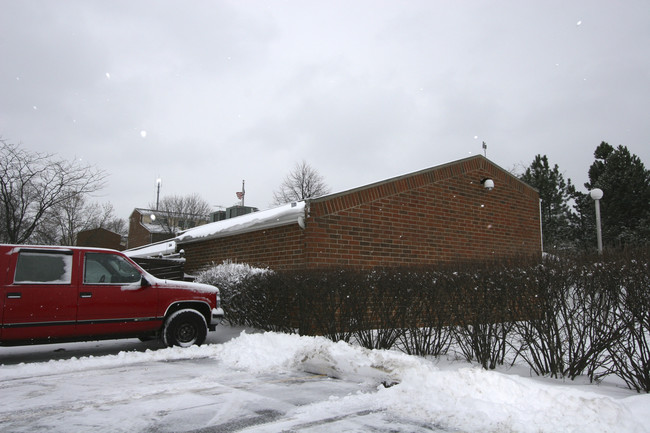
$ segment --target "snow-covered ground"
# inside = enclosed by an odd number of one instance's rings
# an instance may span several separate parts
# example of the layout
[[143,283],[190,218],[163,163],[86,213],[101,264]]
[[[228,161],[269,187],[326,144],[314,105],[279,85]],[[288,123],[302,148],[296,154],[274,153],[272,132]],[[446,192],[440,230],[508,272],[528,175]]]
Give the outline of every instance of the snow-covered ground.
[[[368,350],[341,342],[334,343],[324,338],[246,331],[225,326],[210,334],[209,344],[186,349],[163,348],[156,343],[140,343],[135,340],[0,349],[0,432],[54,432],[96,431],[125,432],[207,431],[286,432],[351,432],[374,431],[422,432],[650,432],[650,394],[640,395],[611,383],[591,384],[527,376],[527,371],[515,368],[501,372],[488,372],[458,361],[425,359],[393,351]],[[38,362],[49,357],[64,358]]]

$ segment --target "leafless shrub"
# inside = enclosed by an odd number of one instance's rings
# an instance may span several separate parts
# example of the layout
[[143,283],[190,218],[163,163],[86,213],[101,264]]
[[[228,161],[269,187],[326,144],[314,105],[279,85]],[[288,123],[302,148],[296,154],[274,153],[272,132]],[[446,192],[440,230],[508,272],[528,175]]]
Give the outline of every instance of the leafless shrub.
[[585,374],[594,382],[608,375],[618,376],[631,388],[641,392],[650,392],[650,290],[649,253],[647,249],[609,253],[602,256],[564,257],[550,256],[541,261],[499,262],[428,268],[357,270],[337,269],[270,273],[246,276],[237,282],[236,296],[231,297],[229,308],[237,323],[268,330],[327,336],[334,340],[354,341],[367,348],[398,348],[406,353],[420,355],[440,355],[455,345],[466,359],[490,370],[503,363],[523,359],[535,374],[574,379]]
[[423,269],[408,274],[409,285],[403,288],[404,300],[406,306],[405,313],[401,317],[402,321],[399,325],[403,330],[398,339],[398,348],[408,354],[423,356],[431,355],[436,356],[447,353],[453,337],[451,325],[452,321],[450,309],[450,298],[447,290],[438,283],[442,277],[439,273]]
[[621,255],[614,268],[621,274],[621,281],[620,304],[614,312],[617,323],[622,325],[620,337],[608,349],[610,363],[606,374],[613,374],[622,379],[630,389],[634,389],[638,392],[650,392],[650,274],[649,263],[650,255],[647,248],[635,251],[632,255],[627,252]]
[[553,257],[546,258],[542,264],[530,269],[535,297],[535,302],[528,304],[530,318],[516,323],[516,338],[512,343],[518,345],[517,354],[522,357],[536,374],[573,379],[585,373],[592,381],[598,378],[599,372],[606,368],[608,361],[608,349],[620,339],[624,325],[614,314],[619,309],[620,272],[593,256],[574,257]]
[[300,305],[301,319],[300,334],[324,335],[333,341],[343,340],[349,342],[359,324],[357,318],[358,312],[366,303],[364,294],[367,289],[363,276],[358,272],[351,270],[338,269],[334,270],[320,270],[306,271],[299,280]]
[[450,294],[450,303],[452,314],[454,339],[466,360],[479,362],[484,369],[493,369],[504,363],[509,347],[509,340],[516,321],[521,319],[522,303],[528,303],[527,293],[512,283],[521,275],[521,264],[506,264],[495,262],[488,262],[478,265],[466,265],[458,271],[448,273],[447,290]]

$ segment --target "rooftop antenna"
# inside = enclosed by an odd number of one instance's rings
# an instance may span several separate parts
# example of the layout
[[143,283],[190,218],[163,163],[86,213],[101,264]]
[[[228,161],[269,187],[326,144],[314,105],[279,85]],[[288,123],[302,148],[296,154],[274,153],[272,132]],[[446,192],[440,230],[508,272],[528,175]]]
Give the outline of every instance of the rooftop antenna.
[[160,190],[162,182],[161,178],[159,176],[156,181],[157,192],[156,199],[156,210],[160,209],[159,208],[159,204]]
[[484,152],[484,156],[487,157],[487,145],[485,141],[482,142],[482,147]]

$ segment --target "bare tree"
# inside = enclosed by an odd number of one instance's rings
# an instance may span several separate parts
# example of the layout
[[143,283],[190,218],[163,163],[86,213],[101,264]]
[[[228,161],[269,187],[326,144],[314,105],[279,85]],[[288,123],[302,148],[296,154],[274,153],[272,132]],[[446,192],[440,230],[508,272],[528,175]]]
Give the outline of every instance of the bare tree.
[[104,228],[118,234],[122,236],[128,236],[128,225],[126,219],[115,216],[112,204],[109,203],[106,205],[111,207],[110,217],[98,227]]
[[312,168],[304,159],[302,162],[296,164],[293,170],[287,175],[277,191],[273,192],[273,204],[280,205],[295,201],[299,201],[324,195],[329,193],[330,189],[325,182],[323,178],[316,169]]
[[99,228],[104,228],[125,236],[128,232],[126,221],[114,215],[114,209],[112,203],[88,203],[85,197],[79,195],[70,198],[52,209],[39,225],[33,235],[33,241],[42,244],[76,245],[78,232]]
[[28,151],[0,139],[0,215],[2,219],[0,227],[0,241],[11,243],[27,243],[41,223],[51,216],[51,211],[66,202],[100,190],[103,186],[106,175],[103,171],[90,166],[81,164],[77,161],[67,161],[58,159],[53,155]]
[[[183,230],[207,222],[211,209],[210,205],[198,195],[197,193],[183,196],[175,195],[163,197],[158,204],[158,210],[154,212],[158,214],[156,223],[161,225],[165,231],[171,234],[176,234],[179,230]],[[149,204],[151,209],[155,209],[155,204]]]

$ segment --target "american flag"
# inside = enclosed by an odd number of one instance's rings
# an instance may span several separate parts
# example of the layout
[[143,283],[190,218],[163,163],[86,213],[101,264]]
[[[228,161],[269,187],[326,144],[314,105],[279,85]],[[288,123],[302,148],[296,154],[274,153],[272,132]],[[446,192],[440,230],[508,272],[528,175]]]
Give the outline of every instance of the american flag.
[[236,192],[236,194],[237,198],[241,200],[241,198],[242,200],[245,194],[245,192]]

